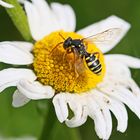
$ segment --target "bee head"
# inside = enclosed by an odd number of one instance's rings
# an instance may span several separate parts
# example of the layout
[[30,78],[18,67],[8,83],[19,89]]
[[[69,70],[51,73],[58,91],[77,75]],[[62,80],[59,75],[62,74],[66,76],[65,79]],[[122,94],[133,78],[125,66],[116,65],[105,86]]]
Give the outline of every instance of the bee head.
[[69,48],[72,44],[72,39],[73,38],[69,37],[64,41],[63,47],[65,48],[63,49]]

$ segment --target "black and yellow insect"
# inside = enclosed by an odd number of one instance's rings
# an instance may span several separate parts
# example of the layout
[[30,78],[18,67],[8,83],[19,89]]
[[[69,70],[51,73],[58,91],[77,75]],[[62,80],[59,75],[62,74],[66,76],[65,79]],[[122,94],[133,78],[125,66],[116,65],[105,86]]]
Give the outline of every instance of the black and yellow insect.
[[80,39],[73,39],[70,37],[69,37],[64,41],[63,45],[64,49],[66,49],[70,48],[72,52],[78,55],[79,55],[79,57],[83,60],[85,60],[88,67],[92,72],[96,74],[100,74],[102,70],[102,66],[99,59],[99,53],[97,52],[92,53],[88,53],[86,50],[86,47],[83,42],[83,38],[82,40]]
[[[120,28],[112,28],[107,30],[106,30],[103,32],[99,33],[95,35],[90,36],[86,38],[80,39],[73,39],[70,37],[69,36],[66,40],[61,34],[59,34],[64,40],[64,42],[60,42],[54,49],[59,46],[59,45],[63,43],[63,47],[66,51],[66,53],[73,53],[75,58],[76,56],[77,57],[80,58],[81,61],[85,61],[88,68],[95,74],[100,75],[102,71],[102,65],[100,61],[100,53],[98,52],[89,53],[86,49],[88,47],[84,44],[90,43],[94,43],[93,44],[97,42],[100,43],[110,43],[120,32]],[[77,67],[77,64],[74,66]],[[77,59],[76,57],[75,59],[75,60]],[[78,68],[80,68],[79,66]]]

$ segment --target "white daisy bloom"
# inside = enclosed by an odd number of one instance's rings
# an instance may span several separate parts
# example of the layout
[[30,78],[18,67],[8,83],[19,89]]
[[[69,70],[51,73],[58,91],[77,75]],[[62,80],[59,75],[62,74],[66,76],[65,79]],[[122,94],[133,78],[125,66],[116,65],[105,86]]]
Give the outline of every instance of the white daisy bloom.
[[0,5],[7,8],[13,8],[14,6],[1,0],[0,1]]
[[[140,59],[125,55],[118,54],[106,55],[101,54],[112,49],[124,36],[130,27],[130,24],[116,16],[111,16],[101,21],[91,25],[79,31],[75,32],[76,20],[73,9],[68,5],[64,5],[57,3],[53,3],[49,6],[44,0],[32,0],[32,2],[25,1],[24,4],[27,15],[32,36],[36,43],[34,44],[27,42],[11,42],[9,41],[0,43],[0,61],[4,63],[16,65],[27,65],[27,68],[11,68],[0,71],[0,91],[1,91],[10,86],[16,86],[17,89],[13,95],[13,106],[18,107],[22,106],[31,100],[46,99],[53,98],[53,102],[58,120],[62,123],[65,122],[68,127],[77,127],[85,123],[88,116],[94,120],[95,130],[100,139],[109,139],[112,129],[112,122],[111,111],[116,118],[118,123],[117,130],[123,132],[126,130],[128,122],[128,117],[125,105],[127,105],[140,119],[140,89],[131,76],[129,68],[133,68],[137,69],[140,68]],[[100,61],[102,68],[101,74],[99,75],[91,71],[89,66],[84,70],[80,62],[78,66],[75,65],[74,52],[68,54],[64,48],[63,49],[64,38],[67,39],[68,37],[80,39],[96,34],[100,37],[99,41],[96,40],[93,45],[87,42],[87,51],[91,54],[97,52],[99,53],[98,60]],[[104,43],[100,41],[104,39],[106,33],[112,38],[112,34],[108,34],[112,29],[121,29],[114,34],[113,38]],[[74,115],[70,120],[69,115],[68,107],[73,111]],[[97,60],[96,53],[94,55]],[[98,34],[102,32],[104,34]],[[85,64],[85,59],[83,59],[83,60]]]

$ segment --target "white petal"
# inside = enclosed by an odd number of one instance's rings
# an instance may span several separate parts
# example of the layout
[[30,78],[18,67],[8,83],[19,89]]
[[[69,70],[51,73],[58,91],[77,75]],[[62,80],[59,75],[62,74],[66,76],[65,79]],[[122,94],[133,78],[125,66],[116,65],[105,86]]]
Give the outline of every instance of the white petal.
[[[123,132],[126,130],[127,126],[128,117],[126,109],[124,105],[125,104],[122,104],[119,100],[112,98],[111,97],[106,95],[105,93],[100,93],[102,92],[98,91],[98,95],[95,96],[102,96],[102,99],[98,100],[103,102],[106,104],[103,106],[107,106],[112,112],[116,118],[118,122],[117,130]],[[95,94],[94,92],[93,94]]]
[[45,36],[49,34],[54,31],[63,29],[67,31],[74,31],[75,27],[75,16],[73,11],[71,7],[67,5],[63,5],[56,3],[54,3],[50,6],[52,6],[52,10],[49,6],[48,3],[43,0],[37,1],[39,0],[31,0],[34,2],[32,3],[31,3],[27,1],[23,4],[25,4],[25,8],[27,15],[32,35],[35,40],[39,40],[43,38]]
[[21,4],[25,4],[23,3],[27,0],[19,0],[17,1]]
[[33,44],[28,42],[20,41],[12,41],[8,43],[11,43],[21,48],[26,51],[31,52],[33,48]]
[[54,88],[53,90],[51,86],[45,86],[38,82],[31,82],[27,80],[22,80],[18,83],[17,87],[20,92],[28,98],[31,99],[35,100],[40,99],[45,99],[52,98],[54,95]]
[[112,99],[114,98],[110,98],[110,100],[108,104],[109,107],[111,111],[112,111],[118,122],[117,130],[121,132],[125,132],[125,131],[127,128],[128,121],[128,117],[126,109],[124,105],[124,103],[123,105],[120,101],[116,100]]
[[31,32],[32,36],[35,40],[39,40],[42,36],[42,35],[43,34],[39,33],[39,29],[40,31],[41,33],[40,27],[41,26],[40,23],[40,17],[38,12],[35,6],[33,6],[30,2],[26,1],[25,0],[25,4],[23,5],[25,5],[25,9],[27,14],[29,25]]
[[[121,87],[120,86],[117,92],[118,93],[117,97],[119,97],[121,101],[122,98],[122,101],[136,114],[140,119],[140,108],[139,110],[140,106],[139,100],[136,99],[138,98],[134,95],[133,94],[132,92],[125,88]],[[124,100],[126,101],[123,101]]]
[[56,114],[58,119],[61,123],[65,121],[67,119],[68,115],[68,109],[66,101],[65,96],[64,94],[59,94],[57,95],[53,98],[53,102],[55,109]]
[[[86,106],[82,106],[81,111],[81,112],[80,111],[78,110],[72,110],[74,113],[74,117],[70,118],[72,119],[67,119],[65,122],[68,127],[76,127],[80,126],[85,123],[87,119],[87,116],[88,112],[87,114],[88,111]],[[79,112],[81,113],[79,114],[80,113],[78,113],[79,115],[78,117],[77,113],[78,112]]]
[[56,30],[57,30],[61,29],[59,28],[59,24],[56,20],[56,19],[53,14],[49,6],[45,0],[31,0],[34,2],[32,3],[26,1],[25,4],[25,8],[27,15],[29,23],[29,24],[33,38],[36,40],[40,40],[41,39],[48,34]]
[[89,97],[88,101],[89,115],[94,121],[95,125],[95,130],[100,139],[102,139],[106,138],[106,123],[104,119],[104,117],[101,110],[99,105],[97,104],[95,100],[94,100]]
[[104,139],[109,139],[110,136],[112,131],[112,119],[111,114],[108,108],[106,106],[102,109],[102,113],[103,113],[106,124],[106,137],[105,135]]
[[117,60],[113,61],[112,59],[106,59],[110,57],[106,57],[106,55],[105,55],[106,70],[106,72],[105,78],[109,79],[108,78],[112,79],[116,78],[116,81],[120,80],[119,79],[124,81],[126,79],[131,78],[131,73],[128,67],[128,66],[125,65],[119,61],[115,61]]
[[106,93],[110,96],[111,96],[116,99],[122,102],[123,103],[124,103],[137,115],[140,119],[140,105],[139,101],[138,101],[136,96],[127,89],[125,87],[121,86],[117,86],[115,87],[111,88],[113,87],[107,88],[107,87],[102,89],[102,91]]
[[7,8],[13,8],[14,6],[5,2],[1,0],[0,1],[0,5]]
[[74,116],[70,119],[68,119],[65,121],[67,126],[72,127],[77,127],[83,124],[87,119],[88,114],[88,110],[86,106],[82,105],[83,104],[81,99],[80,95],[76,94],[75,95],[69,94],[67,94],[67,103],[74,114]]
[[137,97],[135,98],[140,98],[140,88],[139,87],[133,79],[131,79],[133,78],[129,79],[127,83],[128,83],[127,86],[127,88],[129,84],[129,88],[133,91],[131,92]]
[[104,139],[109,139],[110,136],[112,131],[112,120],[110,112],[108,107],[104,101],[103,95],[101,94],[100,93],[100,92],[94,90],[93,95],[93,99],[96,100],[96,101],[100,107],[102,113],[106,124],[106,137],[105,135]]
[[33,55],[27,51],[26,52],[23,48],[22,50],[22,47],[19,47],[13,43],[9,42],[1,42],[0,45],[0,62],[8,63],[9,64],[24,65],[31,64],[33,61]]
[[91,25],[77,32],[80,34],[81,34],[86,37],[97,34],[98,33],[99,33],[111,28],[120,28],[121,30],[118,35],[117,33],[115,38],[113,39],[115,40],[111,40],[110,45],[107,45],[103,43],[96,43],[97,47],[104,53],[112,49],[124,36],[129,29],[130,28],[130,24],[123,20],[118,17],[114,16],[110,16],[110,17],[106,19]]
[[22,79],[28,79],[29,81],[33,81],[37,78],[36,77],[32,70],[20,68],[21,69],[10,68],[9,69],[5,69],[0,71],[0,92],[4,90],[6,88],[12,86],[16,86],[18,82]]
[[13,107],[19,107],[23,106],[29,102],[31,100],[22,94],[17,90],[16,90],[13,95],[13,102],[12,103]]
[[129,67],[134,68],[140,68],[140,59],[126,55],[117,54],[113,54],[111,55],[105,55],[106,60],[109,61],[116,62],[120,62],[124,64]]
[[59,24],[60,24],[61,29],[65,30],[66,31],[74,31],[76,26],[76,19],[75,14],[71,6],[67,5],[64,5],[54,2],[52,4],[51,2],[51,7],[54,13],[55,14]]

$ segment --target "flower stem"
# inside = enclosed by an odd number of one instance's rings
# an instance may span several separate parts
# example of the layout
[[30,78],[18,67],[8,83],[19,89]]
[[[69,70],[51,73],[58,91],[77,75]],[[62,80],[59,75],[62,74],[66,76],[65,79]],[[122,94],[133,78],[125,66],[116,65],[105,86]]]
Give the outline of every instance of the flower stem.
[[41,135],[39,139],[40,140],[50,140],[51,134],[52,131],[56,121],[56,117],[54,111],[52,103],[49,102],[47,105],[48,111],[46,118],[45,116],[44,124]]
[[22,7],[18,2],[17,0],[5,0],[5,2],[6,2],[13,5],[15,7],[11,8],[6,8],[6,10],[8,14],[11,18],[14,24],[17,28],[23,37],[26,41],[32,41],[32,39],[28,24],[27,18],[25,13]]

